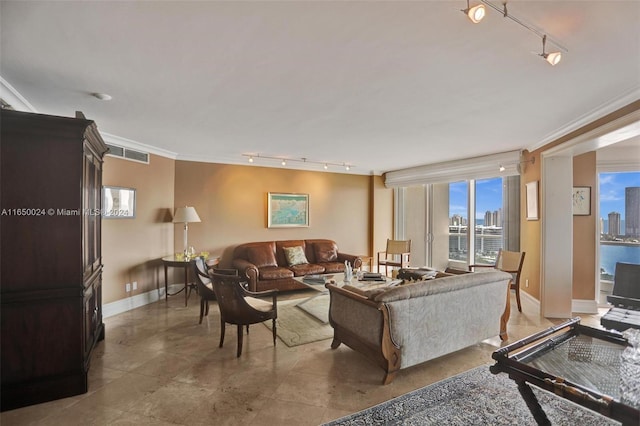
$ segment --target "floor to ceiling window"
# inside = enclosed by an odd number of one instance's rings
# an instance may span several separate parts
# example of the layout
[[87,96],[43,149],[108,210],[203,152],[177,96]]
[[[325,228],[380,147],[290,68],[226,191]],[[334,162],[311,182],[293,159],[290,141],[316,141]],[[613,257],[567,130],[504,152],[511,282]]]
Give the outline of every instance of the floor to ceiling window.
[[[519,176],[509,176],[449,183],[449,259],[455,266],[464,268],[469,264],[494,264],[500,249],[519,250]],[[473,240],[469,240],[470,230],[473,230]]]
[[503,178],[493,178],[491,179],[476,180],[475,185],[475,199],[476,203],[475,214],[475,257],[474,264],[495,264],[498,251],[504,247],[503,232],[504,217],[503,210]]
[[600,272],[601,303],[604,303],[606,294],[610,294],[616,263],[620,262],[640,264],[640,172],[620,172],[618,173],[599,173],[598,177],[599,181],[600,242],[599,246]]
[[449,259],[454,261],[467,262],[468,258],[468,238],[469,206],[468,202],[469,194],[469,184],[466,180],[462,182],[449,183]]

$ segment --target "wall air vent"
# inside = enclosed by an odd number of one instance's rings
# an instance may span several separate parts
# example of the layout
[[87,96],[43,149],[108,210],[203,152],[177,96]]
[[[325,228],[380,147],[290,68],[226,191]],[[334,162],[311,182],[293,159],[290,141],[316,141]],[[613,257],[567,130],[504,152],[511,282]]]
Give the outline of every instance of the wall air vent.
[[107,155],[120,158],[143,163],[148,164],[149,162],[149,154],[147,153],[111,144],[106,144],[109,149]]

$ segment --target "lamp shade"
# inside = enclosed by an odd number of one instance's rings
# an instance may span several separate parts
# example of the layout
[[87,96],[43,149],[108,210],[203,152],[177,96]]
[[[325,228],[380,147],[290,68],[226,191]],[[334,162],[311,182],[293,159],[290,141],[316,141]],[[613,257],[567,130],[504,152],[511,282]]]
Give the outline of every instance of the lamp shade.
[[198,215],[194,207],[184,206],[186,207],[180,207],[176,209],[173,219],[173,223],[181,223],[202,222]]

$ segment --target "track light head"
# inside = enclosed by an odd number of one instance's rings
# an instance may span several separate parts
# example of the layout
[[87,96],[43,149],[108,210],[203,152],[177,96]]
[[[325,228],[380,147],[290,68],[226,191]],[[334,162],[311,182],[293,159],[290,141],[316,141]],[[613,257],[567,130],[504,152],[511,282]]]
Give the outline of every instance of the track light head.
[[557,65],[561,60],[562,58],[562,53],[559,51],[548,53],[547,54],[545,50],[546,48],[546,39],[547,37],[545,33],[542,38],[542,43],[543,47],[542,52],[540,55],[542,57],[550,64],[553,66]]
[[468,17],[473,23],[478,23],[485,17],[486,11],[485,7],[482,3],[473,7],[470,7],[469,0],[467,0],[467,9],[462,10]]
[[540,55],[547,61],[547,62],[553,66],[557,65],[561,60],[562,56],[561,52],[557,51],[559,52],[545,53]]

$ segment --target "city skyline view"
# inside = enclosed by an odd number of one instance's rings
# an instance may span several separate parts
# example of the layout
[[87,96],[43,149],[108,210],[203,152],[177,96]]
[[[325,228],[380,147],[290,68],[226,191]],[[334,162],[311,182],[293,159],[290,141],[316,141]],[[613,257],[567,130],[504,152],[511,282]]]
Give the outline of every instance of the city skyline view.
[[[599,173],[599,191],[600,215],[606,222],[609,212],[618,212],[621,216],[621,220],[625,221],[625,187],[640,187],[640,172],[617,172],[615,173]],[[476,219],[483,220],[486,211],[496,211],[502,207],[502,178],[476,180],[477,195],[476,200]],[[467,219],[467,205],[468,183],[464,181],[450,183],[449,218],[456,214]]]
[[609,213],[614,212],[618,212],[621,216],[621,220],[625,220],[625,188],[630,187],[640,187],[640,172],[622,172],[618,173],[599,173],[599,187],[600,217],[606,221]]

